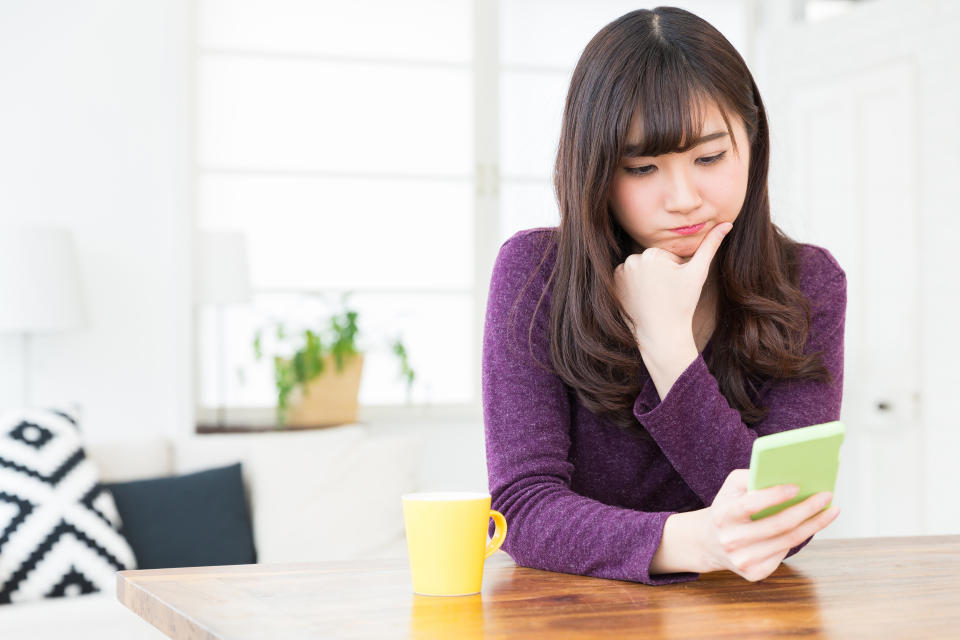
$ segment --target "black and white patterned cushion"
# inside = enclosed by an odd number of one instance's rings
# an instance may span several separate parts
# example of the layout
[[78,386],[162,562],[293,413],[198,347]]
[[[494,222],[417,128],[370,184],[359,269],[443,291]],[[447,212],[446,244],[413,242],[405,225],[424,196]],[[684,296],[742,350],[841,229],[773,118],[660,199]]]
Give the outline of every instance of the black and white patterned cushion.
[[113,587],[116,571],[136,567],[134,552],[120,532],[121,523],[112,495],[101,487],[94,463],[85,456],[76,419],[70,409],[30,409],[0,410],[0,605],[50,597],[76,596]]

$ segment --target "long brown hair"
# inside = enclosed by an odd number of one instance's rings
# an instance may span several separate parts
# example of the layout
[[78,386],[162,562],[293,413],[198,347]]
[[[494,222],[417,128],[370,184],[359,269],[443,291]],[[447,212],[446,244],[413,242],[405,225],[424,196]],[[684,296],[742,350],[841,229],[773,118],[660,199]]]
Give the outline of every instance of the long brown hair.
[[640,386],[642,359],[615,292],[613,271],[632,251],[631,239],[615,220],[608,204],[609,189],[626,147],[629,125],[635,116],[640,118],[643,156],[686,150],[701,131],[704,101],[718,104],[732,141],[729,114],[741,117],[751,145],[746,198],[734,226],[714,257],[719,275],[717,317],[708,364],[724,396],[749,426],[763,419],[769,410],[756,404],[763,381],[773,378],[832,378],[818,354],[803,354],[810,323],[810,306],[799,286],[799,245],[771,222],[768,192],[769,135],[764,107],[754,80],[741,56],[719,31],[700,17],[676,7],[632,11],[605,26],[587,44],[573,73],[565,105],[553,180],[560,210],[560,228],[545,252],[556,250],[557,257],[546,287],[552,286],[550,305],[550,354],[555,371],[587,409],[623,427],[643,431],[632,411]]

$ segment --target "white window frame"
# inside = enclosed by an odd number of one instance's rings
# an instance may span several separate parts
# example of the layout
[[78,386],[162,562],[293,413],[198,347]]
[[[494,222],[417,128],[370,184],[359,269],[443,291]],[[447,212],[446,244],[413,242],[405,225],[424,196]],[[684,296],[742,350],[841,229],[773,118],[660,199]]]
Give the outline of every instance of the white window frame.
[[[472,375],[473,401],[466,403],[361,405],[358,411],[358,423],[471,421],[482,420],[482,398],[481,375],[483,331],[489,280],[498,249],[500,215],[499,190],[499,0],[474,0],[474,59],[472,63],[408,61],[410,65],[472,68],[474,79],[474,188],[474,271],[472,281],[474,329],[472,334],[474,359]],[[286,54],[245,50],[210,49],[199,46],[199,0],[193,3],[194,31],[192,50],[194,181],[211,168],[200,166],[197,154],[198,148],[197,70],[202,56],[208,54],[281,57],[292,57]],[[199,342],[199,310],[194,308],[194,332],[193,351],[195,423],[199,425],[217,424],[218,407],[201,406],[201,362]],[[223,408],[227,426],[265,427],[275,425],[275,408],[227,407]],[[398,60],[387,58],[367,58],[306,54],[298,54],[294,57],[318,60],[355,61],[396,64]],[[198,204],[195,196],[191,231],[195,247],[200,232]],[[318,172],[310,175],[327,175],[333,172]]]

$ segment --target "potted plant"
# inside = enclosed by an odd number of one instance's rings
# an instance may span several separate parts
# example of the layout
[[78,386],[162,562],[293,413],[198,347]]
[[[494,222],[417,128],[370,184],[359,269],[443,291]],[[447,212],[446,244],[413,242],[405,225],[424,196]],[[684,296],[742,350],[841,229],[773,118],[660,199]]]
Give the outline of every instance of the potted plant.
[[[273,356],[274,380],[277,393],[276,415],[277,427],[305,427],[328,426],[355,422],[358,408],[358,395],[364,356],[358,345],[357,311],[347,308],[345,295],[343,303],[343,311],[330,316],[325,325],[290,334],[283,322],[277,321],[256,330],[253,342],[254,355],[259,362],[263,357],[263,340],[270,328],[275,337],[277,350]],[[398,336],[391,342],[391,350],[400,362],[400,376],[406,380],[408,397],[416,373],[409,366],[406,347]],[[279,354],[289,352],[292,347],[293,355],[285,356]]]

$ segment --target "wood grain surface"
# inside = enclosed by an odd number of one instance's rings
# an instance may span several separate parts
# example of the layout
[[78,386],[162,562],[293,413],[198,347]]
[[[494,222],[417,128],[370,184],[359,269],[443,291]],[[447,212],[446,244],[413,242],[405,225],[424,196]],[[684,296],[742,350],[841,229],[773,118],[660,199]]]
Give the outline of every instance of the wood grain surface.
[[911,537],[814,540],[764,581],[752,583],[730,572],[711,572],[692,582],[657,587],[630,582],[600,579],[519,567],[502,551],[487,559],[481,595],[459,597],[433,597],[413,595],[406,558],[341,562],[230,566],[118,572],[118,600],[170,637],[198,639],[391,638],[584,638],[588,637],[703,638],[960,638],[960,535]]

